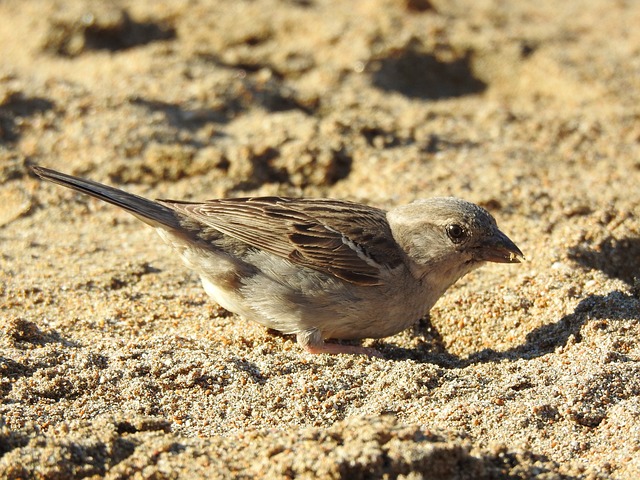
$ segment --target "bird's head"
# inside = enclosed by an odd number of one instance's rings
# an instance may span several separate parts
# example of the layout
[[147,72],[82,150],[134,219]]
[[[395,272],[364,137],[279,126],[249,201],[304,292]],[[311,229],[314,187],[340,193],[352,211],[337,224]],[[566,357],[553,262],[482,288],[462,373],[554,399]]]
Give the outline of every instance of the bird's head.
[[498,229],[495,219],[484,209],[476,204],[452,197],[439,197],[415,202],[394,209],[388,212],[387,217],[396,242],[402,247],[412,264],[417,275],[434,270],[439,270],[451,277],[451,283],[485,262],[517,263],[525,259],[517,246],[503,233]]

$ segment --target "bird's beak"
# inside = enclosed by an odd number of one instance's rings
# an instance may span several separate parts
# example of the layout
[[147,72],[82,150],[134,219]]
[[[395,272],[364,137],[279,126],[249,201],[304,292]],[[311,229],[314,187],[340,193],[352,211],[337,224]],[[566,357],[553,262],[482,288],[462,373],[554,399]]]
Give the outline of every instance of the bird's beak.
[[476,259],[482,261],[501,263],[520,263],[526,259],[518,247],[503,233],[497,229],[492,235],[487,238],[477,250]]

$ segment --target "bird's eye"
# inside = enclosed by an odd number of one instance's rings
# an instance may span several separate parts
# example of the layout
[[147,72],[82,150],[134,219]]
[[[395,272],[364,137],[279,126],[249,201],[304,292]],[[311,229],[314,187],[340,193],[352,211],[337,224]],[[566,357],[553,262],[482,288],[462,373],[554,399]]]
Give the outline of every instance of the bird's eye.
[[462,241],[466,236],[466,232],[464,228],[457,224],[451,224],[446,227],[447,233],[449,237],[454,243],[458,243]]

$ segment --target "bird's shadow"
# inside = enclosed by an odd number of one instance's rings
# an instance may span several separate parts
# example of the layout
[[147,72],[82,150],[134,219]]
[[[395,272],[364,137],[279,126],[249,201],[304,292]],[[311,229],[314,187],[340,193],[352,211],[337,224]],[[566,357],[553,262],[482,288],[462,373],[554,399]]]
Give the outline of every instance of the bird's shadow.
[[[578,343],[582,340],[581,329],[587,322],[600,319],[617,320],[640,320],[640,309],[612,308],[614,306],[634,301],[635,296],[623,292],[618,289],[605,295],[590,295],[580,301],[572,313],[566,315],[556,322],[540,326],[527,334],[524,343],[502,351],[486,348],[470,355],[466,358],[462,358],[447,352],[443,345],[442,340],[432,327],[429,333],[437,346],[435,352],[432,344],[425,344],[425,348],[409,349],[385,343],[380,349],[387,358],[394,360],[403,360],[410,359],[420,363],[431,363],[444,368],[456,369],[479,363],[496,363],[506,360],[530,359],[539,357],[555,351],[559,347],[565,346],[571,338]],[[629,317],[629,311],[633,312]]]

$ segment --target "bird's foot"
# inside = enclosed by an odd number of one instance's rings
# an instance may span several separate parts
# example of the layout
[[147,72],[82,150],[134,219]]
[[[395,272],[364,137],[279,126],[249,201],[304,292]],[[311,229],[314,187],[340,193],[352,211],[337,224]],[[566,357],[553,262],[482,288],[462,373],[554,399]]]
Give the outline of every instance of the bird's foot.
[[366,355],[370,357],[384,358],[381,352],[375,349],[360,346],[346,345],[331,343],[324,343],[304,346],[307,352],[314,354],[351,354]]
[[350,354],[365,355],[372,357],[384,358],[381,352],[374,349],[360,346],[338,344],[336,343],[325,343],[321,333],[318,330],[312,329],[297,333],[297,342],[306,349],[307,352],[314,354]]

